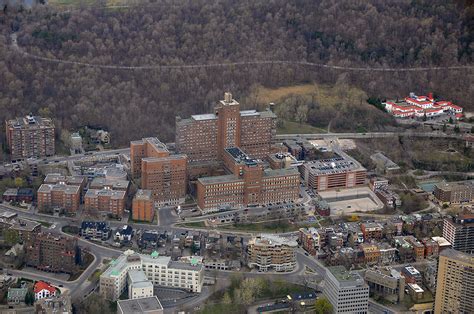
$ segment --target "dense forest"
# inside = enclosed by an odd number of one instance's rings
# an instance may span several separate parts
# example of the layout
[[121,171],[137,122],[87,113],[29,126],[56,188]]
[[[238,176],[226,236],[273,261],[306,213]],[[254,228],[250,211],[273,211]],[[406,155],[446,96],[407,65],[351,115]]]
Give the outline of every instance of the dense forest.
[[[105,8],[98,6],[59,11],[47,6],[37,6],[30,10],[5,8],[0,16],[0,118],[5,119],[31,111],[53,116],[58,127],[71,129],[83,125],[102,126],[112,130],[114,144],[122,145],[137,137],[156,135],[165,140],[173,140],[175,116],[209,111],[226,90],[232,91],[236,99],[252,99],[248,95],[255,86],[275,87],[314,82],[320,84],[358,87],[370,97],[403,97],[411,91],[422,93],[431,91],[445,99],[450,99],[469,109],[473,109],[474,73],[473,69],[389,72],[353,71],[289,64],[236,65],[227,67],[123,69],[114,66],[185,65],[267,60],[306,61],[340,66],[397,68],[466,65],[473,65],[474,7],[469,1],[419,0],[306,0],[296,1],[272,0],[239,1],[235,0],[143,0],[140,5],[117,9]],[[15,49],[10,35],[15,32],[18,37],[18,45],[30,54],[56,59],[111,66],[102,68],[40,60],[25,56]],[[324,123],[318,116],[318,105],[310,104],[308,122]],[[337,123],[335,130],[352,130],[350,123]],[[372,111],[352,115],[363,121]],[[363,125],[367,129],[384,127],[380,125]],[[247,109],[265,104],[247,103]]]

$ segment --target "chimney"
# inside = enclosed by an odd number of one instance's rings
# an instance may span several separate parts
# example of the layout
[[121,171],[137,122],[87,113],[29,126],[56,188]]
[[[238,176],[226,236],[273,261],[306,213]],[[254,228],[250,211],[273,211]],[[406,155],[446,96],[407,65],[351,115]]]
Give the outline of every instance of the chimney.
[[230,103],[232,100],[232,94],[229,92],[225,92],[224,96],[224,100],[226,103]]

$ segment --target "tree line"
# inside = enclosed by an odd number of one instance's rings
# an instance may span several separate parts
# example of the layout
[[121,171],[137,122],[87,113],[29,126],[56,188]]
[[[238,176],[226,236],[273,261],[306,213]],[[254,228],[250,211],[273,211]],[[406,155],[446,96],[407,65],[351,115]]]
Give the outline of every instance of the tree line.
[[[112,132],[114,144],[123,145],[141,136],[157,136],[166,141],[172,141],[174,136],[174,117],[209,112],[225,90],[231,90],[237,99],[245,98],[256,84],[273,87],[312,82],[323,84],[343,84],[360,88],[370,97],[401,97],[412,91],[420,93],[432,91],[469,109],[474,95],[473,72],[468,70],[388,73],[352,72],[294,65],[272,64],[216,68],[135,70],[102,69],[66,64],[50,63],[25,57],[12,48],[10,33],[17,32],[19,46],[30,54],[60,59],[106,65],[172,65],[261,60],[287,60],[316,62],[325,64],[381,67],[444,66],[472,64],[473,8],[467,1],[417,0],[408,1],[306,0],[291,3],[281,0],[263,1],[151,0],[129,8],[107,9],[96,7],[60,12],[49,6],[38,6],[30,10],[6,10],[0,17],[0,114],[2,120],[30,112],[47,112],[54,118],[59,129],[73,129],[85,125],[103,125]],[[298,112],[298,116],[315,125],[320,125],[320,116],[336,114],[310,103]],[[361,111],[347,103],[342,105],[341,115],[379,118],[379,114],[369,110]],[[350,123],[350,119],[335,119],[336,129]],[[248,107],[257,106],[251,102]]]

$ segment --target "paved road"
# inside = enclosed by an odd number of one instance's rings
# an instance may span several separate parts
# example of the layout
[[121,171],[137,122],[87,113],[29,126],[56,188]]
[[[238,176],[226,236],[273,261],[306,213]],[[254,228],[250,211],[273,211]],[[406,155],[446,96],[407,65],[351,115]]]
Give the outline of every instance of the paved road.
[[397,313],[395,312],[389,308],[381,304],[375,302],[374,300],[370,299],[369,300],[369,313],[380,314],[393,314]]
[[327,133],[305,134],[277,134],[276,137],[277,140],[282,140],[300,138],[304,138],[309,140],[318,139],[335,138],[350,139],[373,138],[383,138],[401,136],[424,137],[449,138],[457,138],[462,139],[463,135],[459,134],[447,134],[440,132],[369,132],[365,133]]

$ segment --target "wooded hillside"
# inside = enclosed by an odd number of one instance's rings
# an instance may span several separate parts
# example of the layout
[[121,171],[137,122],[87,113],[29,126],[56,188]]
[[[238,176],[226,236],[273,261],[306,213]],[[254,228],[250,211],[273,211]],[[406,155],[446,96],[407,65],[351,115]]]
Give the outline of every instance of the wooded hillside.
[[[405,67],[463,65],[473,63],[474,9],[467,1],[420,0],[379,1],[375,0],[304,0],[300,1],[268,0],[243,1],[227,0],[216,1],[200,0],[156,0],[123,9],[105,9],[97,7],[60,12],[46,6],[39,6],[31,11],[7,9],[0,17],[0,116],[1,120],[32,111],[53,115],[59,127],[73,128],[84,124],[105,126],[112,131],[114,144],[125,144],[131,139],[155,135],[166,141],[173,139],[175,114],[184,116],[211,110],[215,101],[221,99],[224,90],[230,90],[238,100],[248,96],[253,86],[276,87],[311,82],[360,88],[370,97],[402,97],[413,91],[419,93],[432,92],[473,110],[474,84],[474,70],[411,72],[355,72],[312,67],[273,64],[191,69],[142,69],[138,70],[106,69],[41,61],[23,56],[11,46],[10,34],[17,31],[19,47],[35,55],[94,64],[127,66],[201,64],[237,61],[276,60],[306,61],[337,65],[398,68]],[[317,106],[310,106],[308,121],[319,121]],[[345,125],[335,125],[335,129],[345,129]],[[258,104],[248,103],[247,108]]]

